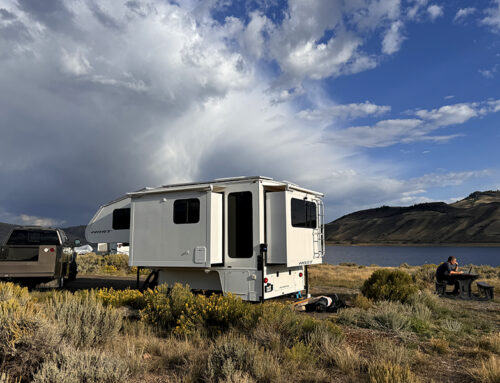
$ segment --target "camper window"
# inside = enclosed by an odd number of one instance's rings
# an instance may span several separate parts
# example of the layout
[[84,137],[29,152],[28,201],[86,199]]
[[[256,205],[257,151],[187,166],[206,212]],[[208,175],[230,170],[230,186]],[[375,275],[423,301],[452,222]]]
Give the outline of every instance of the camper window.
[[293,227],[310,228],[316,228],[317,224],[316,213],[316,204],[313,202],[292,198],[291,201],[291,211],[292,225]]
[[115,209],[113,212],[113,221],[112,226],[113,230],[129,230],[130,228],[130,208],[122,208],[120,209]]
[[253,221],[252,217],[253,213],[252,208],[252,192],[236,192],[228,194],[228,253],[231,258],[250,258],[253,254]]
[[199,222],[200,212],[200,201],[196,197],[191,199],[179,199],[174,202],[174,214],[173,219],[175,224],[190,224]]

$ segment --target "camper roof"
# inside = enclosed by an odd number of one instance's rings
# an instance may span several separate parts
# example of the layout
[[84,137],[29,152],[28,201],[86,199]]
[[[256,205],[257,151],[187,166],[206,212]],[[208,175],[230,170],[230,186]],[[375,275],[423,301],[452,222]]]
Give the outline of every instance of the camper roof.
[[251,181],[255,182],[259,181],[263,183],[263,185],[276,189],[288,190],[291,189],[308,193],[323,197],[324,195],[321,193],[300,187],[297,185],[288,181],[274,181],[271,177],[255,176],[240,176],[242,177],[221,178],[210,181],[200,182],[184,183],[165,185],[155,188],[146,188],[133,192],[127,194],[127,196],[131,197],[149,194],[193,190],[207,190],[222,191],[225,184],[229,184],[242,183]]
[[129,193],[105,204],[101,208],[131,197],[136,197],[147,194],[164,193],[179,191],[196,190],[205,190],[222,191],[225,184],[230,184],[247,182],[251,181],[255,182],[260,180],[266,188],[267,187],[276,191],[283,190],[296,190],[322,197],[325,195],[315,191],[300,187],[292,182],[286,181],[276,181],[269,177],[259,176],[239,176],[241,177],[221,178],[215,179],[211,181],[173,184],[160,186],[155,188],[147,187]]

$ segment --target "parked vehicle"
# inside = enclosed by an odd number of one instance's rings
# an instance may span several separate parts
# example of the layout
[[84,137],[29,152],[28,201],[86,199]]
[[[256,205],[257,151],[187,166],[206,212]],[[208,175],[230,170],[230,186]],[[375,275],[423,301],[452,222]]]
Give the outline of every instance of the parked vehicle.
[[[59,287],[63,287],[64,279],[72,280],[76,278],[77,272],[76,256],[70,247],[64,231],[47,227],[33,227],[17,227],[12,230],[4,246],[0,246],[0,279],[14,280],[32,286],[41,283],[57,280]],[[79,245],[79,240],[75,240],[75,245]]]
[[130,242],[129,265],[153,269],[157,276],[158,283],[166,283],[170,286],[177,282],[187,284],[194,289],[230,292],[250,301],[260,301],[271,298],[301,292],[307,285],[307,265],[322,263],[325,250],[323,226],[323,194],[305,189],[286,181],[280,182],[264,177],[238,177],[199,183],[168,185],[156,188],[146,188],[126,195],[101,207],[86,228],[86,239],[93,243],[109,243]]

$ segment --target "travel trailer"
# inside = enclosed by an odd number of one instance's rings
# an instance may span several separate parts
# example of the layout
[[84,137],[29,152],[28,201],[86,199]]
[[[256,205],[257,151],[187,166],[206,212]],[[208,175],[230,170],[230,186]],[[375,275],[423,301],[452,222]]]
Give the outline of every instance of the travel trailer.
[[92,243],[130,243],[129,266],[145,267],[156,270],[159,284],[166,283],[170,286],[177,282],[188,285],[194,289],[230,292],[250,301],[259,301],[284,295],[297,294],[307,288],[307,265],[321,264],[325,251],[323,221],[324,211],[321,193],[306,189],[287,181],[278,182],[266,177],[236,177],[205,182],[170,185],[154,188],[146,188],[130,193],[99,208],[86,229],[86,239]]

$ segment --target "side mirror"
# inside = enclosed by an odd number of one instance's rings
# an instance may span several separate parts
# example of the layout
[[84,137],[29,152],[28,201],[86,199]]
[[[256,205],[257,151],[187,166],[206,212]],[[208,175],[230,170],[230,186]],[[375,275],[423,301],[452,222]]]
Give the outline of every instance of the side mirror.
[[74,241],[74,245],[77,247],[81,245],[81,241],[79,239],[75,239]]

